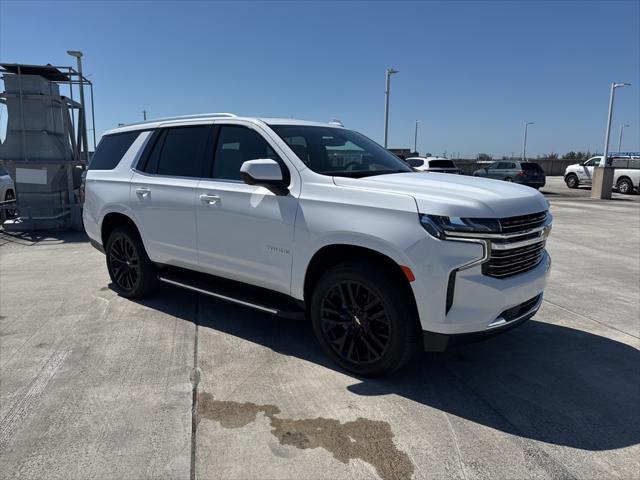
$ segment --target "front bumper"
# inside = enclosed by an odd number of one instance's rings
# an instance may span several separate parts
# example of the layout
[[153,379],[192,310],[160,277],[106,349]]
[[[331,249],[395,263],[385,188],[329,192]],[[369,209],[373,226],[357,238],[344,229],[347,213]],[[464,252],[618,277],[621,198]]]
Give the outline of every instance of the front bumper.
[[[416,279],[411,285],[415,299],[422,330],[429,333],[450,336],[462,334],[485,334],[521,321],[512,319],[507,322],[499,322],[502,313],[541,296],[546,286],[550,272],[551,260],[547,252],[542,249],[540,261],[531,268],[501,277],[483,273],[483,268],[487,266],[494,257],[487,254],[487,247],[492,252],[501,245],[489,240],[486,248],[476,240],[460,241],[439,240],[428,235],[405,252],[411,259],[410,265]],[[524,243],[545,241],[546,235],[519,242],[510,243],[515,248]],[[549,216],[549,229],[551,220]]]
[[454,345],[465,344],[481,341],[505,332],[524,323],[535,315],[542,304],[543,294],[541,293],[529,301],[523,303],[521,308],[516,307],[519,311],[515,314],[511,316],[505,315],[501,315],[493,322],[491,328],[476,332],[457,334],[444,334],[426,331],[423,331],[423,340],[424,350],[430,352],[441,352]]

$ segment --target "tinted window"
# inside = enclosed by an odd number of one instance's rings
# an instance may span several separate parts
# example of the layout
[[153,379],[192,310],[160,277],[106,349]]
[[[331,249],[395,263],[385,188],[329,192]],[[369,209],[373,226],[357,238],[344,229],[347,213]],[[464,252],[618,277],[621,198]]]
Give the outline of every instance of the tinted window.
[[[194,127],[180,127],[167,129],[161,148],[157,171],[158,176],[159,175],[193,177],[200,177],[202,174],[202,160],[210,127],[206,126],[198,126]],[[150,164],[155,153],[153,150],[150,157]]]
[[142,171],[147,173],[154,174],[157,172],[162,144],[166,131],[156,131],[149,143],[143,157],[141,166],[138,168]]
[[424,161],[420,159],[409,159],[406,161],[410,166],[415,167],[420,167],[424,165]]
[[[263,137],[258,133],[251,129],[239,126],[222,126],[219,134],[214,161],[213,172],[213,178],[233,180],[241,180],[240,173],[240,167],[245,161],[250,160],[270,158],[279,161],[279,158]],[[296,143],[299,148],[304,148],[304,144]]]
[[439,168],[456,168],[454,163],[450,160],[432,160],[428,163],[430,167]]
[[529,171],[542,172],[542,169],[539,164],[535,163],[521,163],[521,169],[524,171]]
[[486,168],[491,169],[495,169],[499,168],[499,166],[500,164],[496,162],[497,163],[493,163],[491,164]]
[[141,132],[137,131],[130,132],[105,136],[102,138],[88,166],[88,170],[110,170],[114,169],[135,140]]
[[[356,132],[345,129],[319,126],[293,125],[272,125],[272,129],[287,143],[296,154],[309,168],[315,172],[327,175],[358,177],[412,171],[408,165],[402,160],[368,138]],[[295,146],[290,139],[303,137],[306,145],[303,153],[301,148]]]

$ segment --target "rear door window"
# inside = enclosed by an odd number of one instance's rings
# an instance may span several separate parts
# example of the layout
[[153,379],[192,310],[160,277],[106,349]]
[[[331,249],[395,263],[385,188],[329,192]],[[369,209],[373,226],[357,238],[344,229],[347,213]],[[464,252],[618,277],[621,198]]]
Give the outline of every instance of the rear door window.
[[115,168],[141,132],[142,131],[136,131],[132,132],[128,132],[103,136],[94,154],[89,163],[88,170],[111,170]]
[[151,153],[147,165],[152,169],[158,155],[157,164],[157,174],[165,176],[196,177],[202,177],[203,157],[210,131],[209,125],[197,126],[168,128],[161,142],[157,142]]

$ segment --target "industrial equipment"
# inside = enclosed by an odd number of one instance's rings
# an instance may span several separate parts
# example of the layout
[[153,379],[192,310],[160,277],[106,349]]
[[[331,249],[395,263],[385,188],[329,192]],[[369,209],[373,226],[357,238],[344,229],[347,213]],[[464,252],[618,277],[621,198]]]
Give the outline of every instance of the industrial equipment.
[[[90,158],[87,136],[87,109],[84,103],[84,86],[90,87],[93,145],[95,150],[95,121],[93,111],[93,87],[91,82],[81,74],[81,69],[48,65],[32,65],[0,63],[5,89],[0,95],[0,101],[7,109],[6,136],[3,142],[0,137],[0,165],[4,165],[14,180],[16,187],[16,200],[10,204],[4,202],[0,203],[0,209],[16,211],[18,215],[2,215],[4,229],[16,231],[59,228],[82,229],[80,194],[81,177]],[[74,99],[74,92],[79,94],[80,102]]]

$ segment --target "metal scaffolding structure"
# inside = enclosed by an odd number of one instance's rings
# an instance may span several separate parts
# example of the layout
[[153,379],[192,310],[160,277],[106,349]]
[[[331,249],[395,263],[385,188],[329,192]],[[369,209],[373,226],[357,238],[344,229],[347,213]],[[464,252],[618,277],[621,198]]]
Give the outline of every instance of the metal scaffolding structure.
[[[81,92],[85,87],[89,87],[93,148],[96,143],[93,95],[93,83],[76,70],[69,66],[35,65],[3,63],[0,70],[6,88],[0,95],[0,100],[7,108],[7,118],[6,139],[0,143],[0,164],[5,166],[14,180],[16,188],[16,200],[8,205],[5,201],[0,206],[5,230],[27,230],[57,228],[82,228],[80,191],[82,175],[90,159],[87,122],[89,105],[84,105],[74,98],[86,98]],[[8,216],[7,211],[18,212]]]

